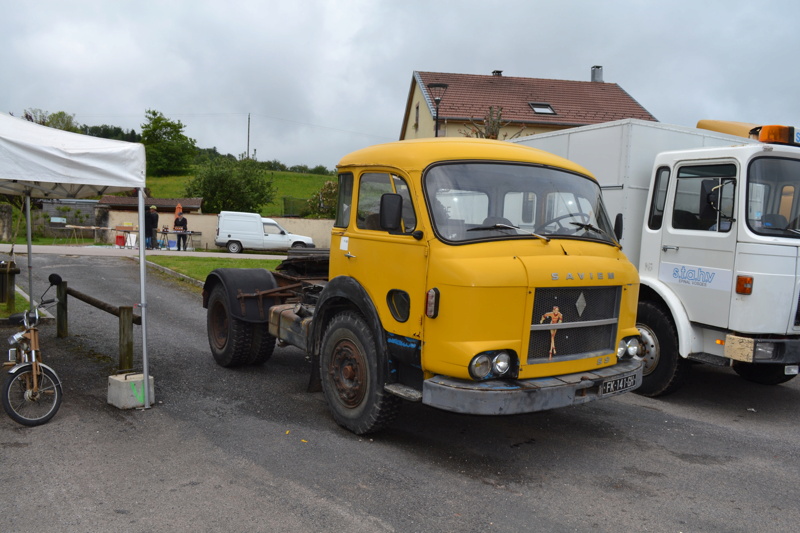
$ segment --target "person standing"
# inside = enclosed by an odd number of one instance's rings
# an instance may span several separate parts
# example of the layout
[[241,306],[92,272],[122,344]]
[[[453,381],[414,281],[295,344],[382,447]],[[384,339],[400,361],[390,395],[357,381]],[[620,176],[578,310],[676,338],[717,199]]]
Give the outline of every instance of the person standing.
[[[184,232],[188,231],[187,219],[184,217],[182,212],[179,212],[177,217],[174,222],[173,230],[179,232]],[[183,250],[186,251],[187,234],[183,233],[177,233],[176,236],[177,249],[181,251],[181,243],[183,243]]]
[[145,233],[146,249],[152,249],[158,247],[157,233],[159,216],[158,215],[156,206],[152,205],[149,210],[145,215]]

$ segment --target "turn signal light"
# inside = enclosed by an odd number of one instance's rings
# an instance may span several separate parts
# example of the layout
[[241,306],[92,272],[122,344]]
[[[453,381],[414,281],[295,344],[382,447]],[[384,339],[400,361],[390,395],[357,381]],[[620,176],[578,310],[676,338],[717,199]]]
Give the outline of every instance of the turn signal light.
[[753,276],[737,276],[736,285],[736,293],[739,294],[748,295],[752,294],[753,286]]
[[762,126],[759,135],[759,142],[770,143],[793,144],[795,143],[795,129],[789,126],[771,125]]
[[435,318],[438,316],[439,308],[439,301],[440,293],[437,288],[432,288],[427,292],[426,299],[426,316],[429,318]]

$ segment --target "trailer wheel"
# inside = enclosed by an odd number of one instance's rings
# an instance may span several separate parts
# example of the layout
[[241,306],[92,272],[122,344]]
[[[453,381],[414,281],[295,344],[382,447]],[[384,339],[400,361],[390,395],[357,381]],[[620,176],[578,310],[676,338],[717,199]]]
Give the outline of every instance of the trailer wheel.
[[268,361],[273,354],[276,342],[275,337],[269,333],[268,322],[261,324],[255,324],[251,327],[253,331],[252,342],[248,364],[257,365],[262,365]]
[[239,253],[241,252],[243,248],[241,244],[237,241],[229,241],[227,244],[227,248],[228,252],[233,253]]
[[668,394],[675,391],[683,385],[688,377],[689,367],[688,363],[679,355],[677,333],[670,317],[659,307],[649,302],[640,302],[638,306],[637,327],[642,338],[645,352],[642,358],[644,363],[642,384],[635,392],[648,397],[655,397]]
[[384,362],[380,361],[374,335],[362,317],[352,312],[344,312],[334,317],[326,329],[321,346],[320,369],[323,391],[332,414],[337,423],[356,434],[363,434],[381,430],[395,417],[400,400],[384,391],[385,367]]
[[795,375],[786,375],[784,372],[784,365],[780,364],[756,364],[741,362],[733,362],[733,369],[738,375],[748,381],[764,385],[777,385],[788,381],[795,377]]
[[219,365],[225,367],[236,367],[249,361],[252,336],[252,325],[233,317],[229,308],[229,301],[223,285],[218,283],[213,289],[209,297],[207,309],[207,331],[209,343],[214,358]]

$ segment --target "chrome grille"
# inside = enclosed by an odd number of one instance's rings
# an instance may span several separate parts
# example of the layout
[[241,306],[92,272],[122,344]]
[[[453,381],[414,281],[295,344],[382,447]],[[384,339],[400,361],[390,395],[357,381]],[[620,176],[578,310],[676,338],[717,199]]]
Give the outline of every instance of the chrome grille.
[[[528,363],[575,359],[614,352],[617,329],[621,289],[618,285],[610,287],[581,287],[537,289],[535,293],[528,353]],[[561,317],[553,314],[556,306]],[[555,315],[557,323],[551,323]],[[555,351],[551,355],[551,349],[554,345]]]

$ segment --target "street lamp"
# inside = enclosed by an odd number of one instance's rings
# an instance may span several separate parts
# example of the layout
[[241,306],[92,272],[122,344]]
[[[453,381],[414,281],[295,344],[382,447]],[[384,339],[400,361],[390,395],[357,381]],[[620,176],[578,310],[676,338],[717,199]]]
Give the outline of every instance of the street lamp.
[[435,137],[438,137],[439,131],[439,106],[444,95],[448,88],[448,84],[444,83],[429,83],[427,87],[435,103]]

